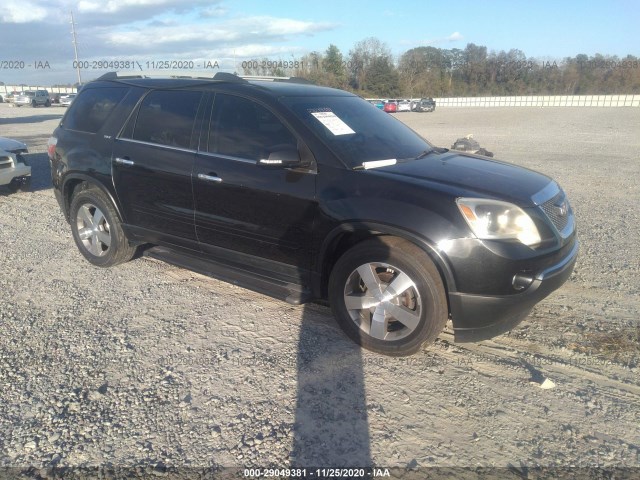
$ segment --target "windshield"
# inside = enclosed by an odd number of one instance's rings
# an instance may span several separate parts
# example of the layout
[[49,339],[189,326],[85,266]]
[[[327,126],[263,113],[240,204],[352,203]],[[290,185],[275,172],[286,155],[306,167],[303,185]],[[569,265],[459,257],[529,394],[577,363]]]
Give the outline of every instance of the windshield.
[[414,158],[426,150],[431,149],[431,145],[404,124],[359,97],[332,96],[322,97],[285,97],[280,100],[287,106],[324,141],[327,146],[350,168],[359,167],[365,162],[382,160]]

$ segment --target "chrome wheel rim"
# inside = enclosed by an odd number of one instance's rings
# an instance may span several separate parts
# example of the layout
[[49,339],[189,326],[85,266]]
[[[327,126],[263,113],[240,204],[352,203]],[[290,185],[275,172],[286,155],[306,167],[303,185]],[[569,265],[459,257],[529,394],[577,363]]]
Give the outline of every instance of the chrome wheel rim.
[[344,294],[344,302],[349,315],[355,324],[366,334],[376,339],[387,341],[399,340],[406,337],[415,331],[420,322],[423,307],[421,298],[415,283],[405,272],[389,264],[376,262],[363,264],[352,272],[345,283]]
[[109,249],[111,242],[111,236],[109,223],[103,213],[99,208],[92,204],[82,204],[77,213],[76,222],[78,235],[85,249],[93,255],[99,257],[106,255]]

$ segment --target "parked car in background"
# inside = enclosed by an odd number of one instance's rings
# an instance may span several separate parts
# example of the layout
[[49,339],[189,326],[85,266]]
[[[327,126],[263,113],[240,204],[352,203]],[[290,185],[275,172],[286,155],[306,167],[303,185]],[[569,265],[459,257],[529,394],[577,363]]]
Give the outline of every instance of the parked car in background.
[[407,111],[411,111],[411,105],[410,101],[406,100],[402,100],[398,102],[397,106],[397,110],[398,112]]
[[3,96],[3,101],[7,103],[12,103],[15,99],[16,96],[20,94],[20,92],[16,91],[12,91],[7,93]]
[[368,102],[380,109],[383,109],[384,107],[384,103],[382,100],[378,99],[369,99]]
[[397,112],[397,103],[393,101],[389,101],[384,104],[383,110],[388,113],[393,113]]
[[436,107],[436,101],[431,98],[421,98],[420,100],[414,103],[413,107],[413,111],[420,112],[433,112]]
[[[561,186],[545,175],[504,162],[436,146],[353,93],[304,83],[297,79],[250,80],[218,72],[213,79],[120,77],[112,72],[84,86],[47,143],[53,190],[81,256],[94,266],[109,267],[133,259],[139,246],[148,255],[298,304],[318,299],[329,300],[334,316],[349,337],[366,348],[389,355],[410,355],[438,336],[450,318],[456,341],[485,339],[514,328],[539,302],[569,279],[577,257],[578,243],[573,211]],[[101,277],[96,275],[92,287],[99,291]],[[242,302],[242,291],[237,291],[235,301]]]
[[52,105],[58,105],[60,102],[60,98],[62,94],[58,92],[53,92],[55,93],[50,93],[50,101]]
[[47,90],[29,90],[22,92],[16,96],[13,103],[17,106],[31,106],[33,107],[40,106],[51,107],[51,102],[49,94]]
[[18,189],[25,190],[29,188],[31,181],[31,168],[26,162],[22,154],[28,152],[26,144],[10,138],[0,137],[0,186],[6,186],[12,191],[17,191]]
[[77,94],[73,93],[69,93],[71,94],[65,94],[60,97],[60,106],[67,106],[71,105]]
[[0,137],[0,149],[19,155],[26,153],[28,153],[28,148],[26,144],[17,140],[4,137]]

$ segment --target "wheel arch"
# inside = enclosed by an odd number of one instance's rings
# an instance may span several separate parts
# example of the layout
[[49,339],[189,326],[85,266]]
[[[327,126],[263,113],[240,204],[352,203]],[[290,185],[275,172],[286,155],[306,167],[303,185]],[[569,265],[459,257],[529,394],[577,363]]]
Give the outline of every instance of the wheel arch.
[[62,187],[62,196],[64,203],[64,213],[68,222],[69,220],[70,208],[73,195],[77,188],[84,183],[88,185],[89,188],[94,187],[102,191],[108,198],[112,204],[121,223],[124,222],[119,206],[109,189],[96,179],[88,175],[77,173],[79,174],[71,174],[65,177]]
[[321,246],[318,258],[318,267],[320,279],[319,287],[322,298],[327,298],[327,289],[329,277],[335,264],[342,254],[357,244],[370,238],[381,236],[389,236],[401,238],[415,245],[425,252],[434,263],[440,274],[448,297],[448,293],[456,290],[454,276],[448,263],[431,241],[411,232],[392,226],[370,222],[354,224],[341,224],[330,232],[326,237]]

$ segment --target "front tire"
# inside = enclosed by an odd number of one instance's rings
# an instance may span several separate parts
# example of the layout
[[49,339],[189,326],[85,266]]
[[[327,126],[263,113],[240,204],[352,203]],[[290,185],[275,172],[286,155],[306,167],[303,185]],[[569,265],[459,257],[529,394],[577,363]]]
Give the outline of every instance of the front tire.
[[332,310],[339,324],[348,336],[364,348],[387,355],[396,356],[410,355],[417,352],[423,344],[433,342],[443,329],[449,315],[444,285],[436,267],[425,252],[413,244],[402,239],[391,237],[378,237],[355,245],[339,259],[331,272],[328,291]]
[[78,248],[84,257],[92,264],[101,267],[110,267],[128,261],[134,256],[136,248],[130,245],[125,235],[117,214],[109,198],[100,190],[96,188],[85,188],[74,194],[70,208],[70,222],[74,239]]
[[13,193],[15,193],[19,190],[23,192],[29,191],[31,186],[31,176],[27,177],[20,177],[12,179],[8,186],[9,190]]

